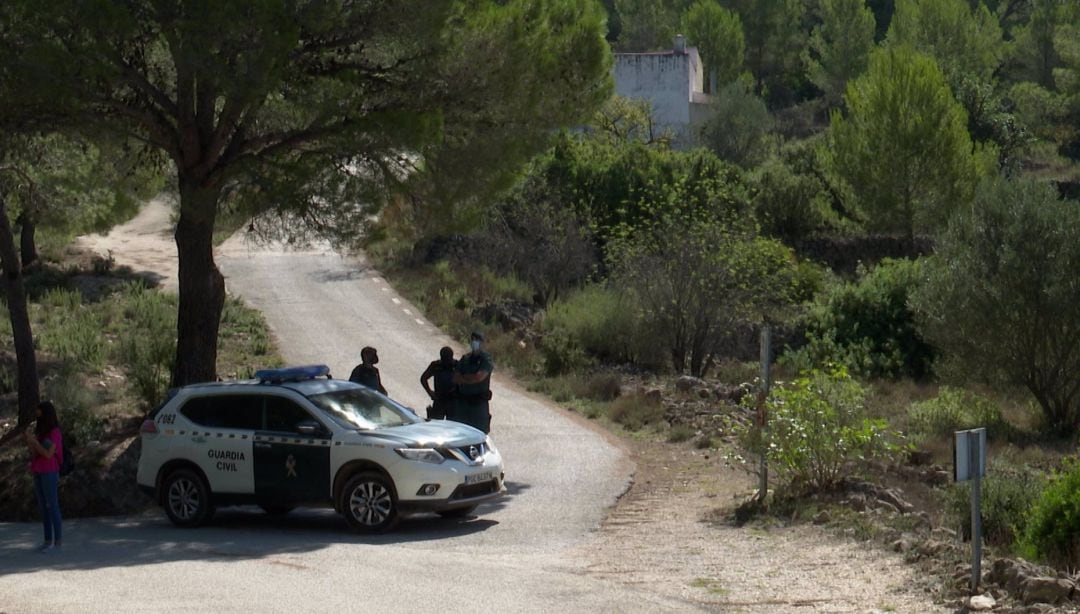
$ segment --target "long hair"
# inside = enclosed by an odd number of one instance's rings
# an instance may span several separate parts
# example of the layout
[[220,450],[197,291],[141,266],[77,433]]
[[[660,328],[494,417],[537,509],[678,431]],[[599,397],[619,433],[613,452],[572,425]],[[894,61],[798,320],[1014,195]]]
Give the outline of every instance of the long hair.
[[41,401],[38,406],[41,411],[41,416],[37,418],[36,422],[35,431],[36,436],[40,439],[48,435],[54,429],[60,427],[56,409],[51,401]]

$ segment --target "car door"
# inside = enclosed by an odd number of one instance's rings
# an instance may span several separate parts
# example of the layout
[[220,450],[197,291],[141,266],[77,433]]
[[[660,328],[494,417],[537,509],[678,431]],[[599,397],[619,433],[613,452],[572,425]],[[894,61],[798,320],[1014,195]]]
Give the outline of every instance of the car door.
[[[253,444],[255,460],[255,490],[259,500],[269,504],[308,503],[323,503],[331,500],[330,472],[331,433],[324,424],[298,403],[285,396],[269,395],[264,398],[264,428],[257,433]],[[318,424],[316,434],[304,434],[300,432],[300,424]]]
[[253,438],[261,423],[261,397],[249,394],[212,394],[189,399],[179,411],[191,422],[192,430],[180,430],[178,434],[184,441],[183,447],[193,461],[197,463],[207,477],[211,490],[216,493],[249,494],[253,493]]

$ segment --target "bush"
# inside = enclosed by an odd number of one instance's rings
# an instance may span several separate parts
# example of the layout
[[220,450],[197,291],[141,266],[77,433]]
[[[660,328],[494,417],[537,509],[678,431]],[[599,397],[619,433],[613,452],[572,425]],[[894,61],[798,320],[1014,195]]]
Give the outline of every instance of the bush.
[[767,149],[767,139],[774,127],[774,120],[762,99],[755,95],[747,85],[737,79],[716,93],[712,115],[701,129],[700,141],[720,158],[748,168],[758,163]]
[[[1027,516],[1033,504],[1042,493],[1045,483],[1041,476],[1026,470],[1018,470],[990,460],[990,466],[981,486],[981,505],[983,536],[987,543],[1013,550],[1017,545],[1025,527]],[[946,491],[944,510],[952,525],[960,528],[966,540],[971,538],[971,486],[970,481],[952,486]]]
[[621,379],[617,374],[611,373],[598,373],[588,377],[582,384],[577,392],[577,396],[591,400],[605,402],[612,401],[620,396],[622,383]]
[[[542,325],[545,336],[544,346],[553,345],[552,351],[567,349],[559,348],[557,344],[568,344],[602,361],[615,364],[624,363],[651,364],[657,361],[654,351],[646,345],[640,332],[640,323],[636,306],[630,296],[604,285],[593,285],[552,304],[546,313]],[[547,338],[556,334],[556,338],[550,345]]]
[[869,376],[908,376],[919,378],[929,375],[934,352],[917,331],[913,312],[907,306],[909,294],[914,290],[920,276],[920,264],[916,261],[886,259],[869,271],[862,270],[858,282],[840,284],[825,294],[804,318],[808,345],[784,356],[784,361],[801,370],[816,368],[826,364],[841,364],[854,373]]
[[44,294],[42,301],[45,312],[45,319],[37,336],[37,340],[41,348],[62,361],[93,371],[100,371],[104,366],[106,359],[106,345],[101,333],[103,326],[101,318],[88,306],[83,306],[81,296],[78,292],[60,289],[51,289]]
[[1000,407],[991,400],[971,392],[946,386],[941,388],[936,398],[911,404],[909,411],[909,427],[912,432],[924,435],[940,437],[950,437],[954,431],[982,427],[986,428],[990,437],[1008,437],[1011,433],[1012,427],[1003,417]]
[[695,431],[692,427],[685,425],[675,425],[669,430],[667,440],[672,443],[679,443],[687,441],[694,437]]
[[588,368],[592,363],[591,357],[587,356],[577,339],[564,330],[557,330],[548,334],[544,337],[540,347],[543,358],[544,370],[547,375],[553,376]]
[[[849,462],[891,453],[899,449],[892,443],[885,420],[873,420],[866,417],[865,401],[866,390],[841,367],[827,373],[816,371],[807,372],[791,383],[774,387],[767,398],[768,426],[764,436],[755,425],[743,426],[736,430],[742,445],[755,455],[767,449],[770,466],[780,480],[796,491],[822,491],[835,485]],[[749,410],[757,403],[751,394],[742,401]]]
[[166,390],[175,356],[176,314],[176,298],[133,283],[124,288],[126,327],[121,331],[119,342],[120,359],[127,372],[130,388],[147,409],[159,403]]
[[658,423],[664,419],[664,407],[659,401],[637,394],[620,397],[611,403],[607,410],[608,417],[613,421],[632,431],[640,430],[646,426]]
[[1059,567],[1073,569],[1080,565],[1080,462],[1074,461],[1047,485],[1029,513],[1023,540],[1024,551],[1027,556],[1040,559]]

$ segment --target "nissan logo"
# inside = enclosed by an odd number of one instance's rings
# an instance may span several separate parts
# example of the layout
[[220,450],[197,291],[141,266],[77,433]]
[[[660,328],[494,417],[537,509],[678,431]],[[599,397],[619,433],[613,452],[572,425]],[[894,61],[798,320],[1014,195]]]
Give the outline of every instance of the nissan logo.
[[478,448],[474,445],[475,446],[470,446],[468,453],[471,460],[475,460],[480,456]]

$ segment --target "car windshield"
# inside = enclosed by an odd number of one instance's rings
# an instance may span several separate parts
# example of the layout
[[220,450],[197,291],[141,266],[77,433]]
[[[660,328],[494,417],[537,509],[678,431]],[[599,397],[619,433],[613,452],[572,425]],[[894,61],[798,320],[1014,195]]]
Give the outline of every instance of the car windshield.
[[367,388],[348,388],[310,396],[309,400],[337,423],[345,428],[373,429],[400,426],[423,421],[411,410]]

